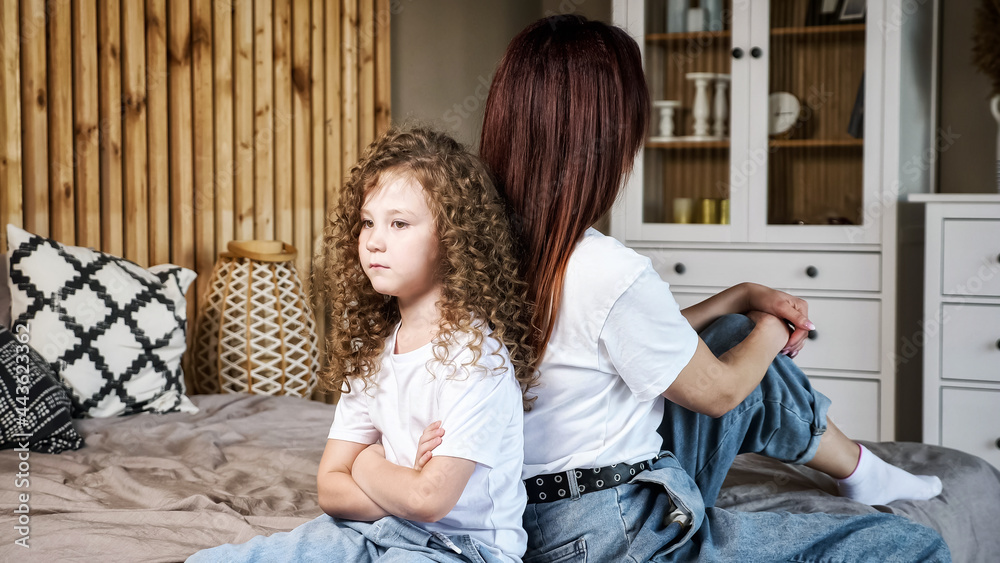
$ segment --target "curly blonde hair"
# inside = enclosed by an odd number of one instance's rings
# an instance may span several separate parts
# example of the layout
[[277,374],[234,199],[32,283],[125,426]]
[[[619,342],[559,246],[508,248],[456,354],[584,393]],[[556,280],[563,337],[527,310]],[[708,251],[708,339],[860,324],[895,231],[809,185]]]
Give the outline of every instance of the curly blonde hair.
[[405,173],[421,184],[434,219],[440,250],[441,299],[437,304],[442,318],[433,345],[435,361],[448,365],[447,352],[458,333],[472,336],[461,341],[473,352],[469,367],[482,357],[485,337],[479,323],[487,322],[494,338],[506,346],[528,411],[534,399],[527,394],[537,381],[532,340],[536,337],[530,322],[532,310],[527,298],[527,284],[519,277],[514,242],[503,203],[483,162],[449,136],[425,128],[391,129],[370,145],[353,168],[335,210],[329,215],[323,238],[323,263],[319,281],[328,303],[330,318],[327,346],[327,366],[319,377],[326,387],[350,393],[350,378],[359,378],[367,389],[378,369],[385,341],[401,318],[396,298],[376,293],[364,272],[358,255],[362,205],[369,194],[392,176]]

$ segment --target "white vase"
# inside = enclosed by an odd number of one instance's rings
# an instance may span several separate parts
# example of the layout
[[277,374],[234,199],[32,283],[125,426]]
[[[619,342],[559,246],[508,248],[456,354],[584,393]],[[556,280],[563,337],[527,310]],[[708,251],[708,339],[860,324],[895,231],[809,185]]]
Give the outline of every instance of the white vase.
[[725,138],[727,134],[726,127],[726,121],[728,117],[728,106],[727,91],[731,77],[727,74],[717,74],[715,78],[715,93],[713,99],[714,104],[713,115],[713,130],[714,136],[721,138]]
[[998,127],[997,142],[997,189],[1000,193],[1000,94],[995,94],[991,100],[991,111],[997,122]]
[[705,14],[705,22],[704,26],[707,31],[720,31],[724,28],[723,13],[723,4],[722,0],[701,0],[700,5],[704,8]]
[[688,0],[669,0],[668,6],[667,25],[667,33],[678,33],[686,31]]
[[662,141],[672,140],[675,134],[674,121],[674,114],[676,109],[680,107],[680,102],[675,100],[657,100],[652,102],[653,107],[657,118],[655,128],[652,129],[659,134],[652,137],[651,140]]
[[717,75],[713,73],[705,73],[700,72],[686,74],[687,79],[693,81],[696,89],[692,111],[692,115],[694,119],[693,129],[694,133],[692,140],[708,140],[713,139],[710,134],[710,124],[709,119],[711,115],[709,84]]

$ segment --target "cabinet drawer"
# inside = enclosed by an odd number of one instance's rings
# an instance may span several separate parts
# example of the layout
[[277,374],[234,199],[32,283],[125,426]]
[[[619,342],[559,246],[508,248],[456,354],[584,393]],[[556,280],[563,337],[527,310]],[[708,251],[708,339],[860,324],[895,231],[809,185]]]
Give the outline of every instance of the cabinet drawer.
[[810,375],[809,379],[814,388],[832,400],[828,413],[829,417],[845,434],[853,439],[879,441],[880,382],[876,380],[868,380]]
[[961,450],[983,458],[994,466],[1000,468],[1000,395],[1000,391],[988,390],[941,388],[941,445]]
[[805,368],[864,371],[880,371],[879,353],[881,336],[881,302],[876,300],[839,299],[823,298],[808,298],[809,317],[817,328],[795,360],[798,365]]
[[942,309],[941,355],[942,359],[942,379],[978,380],[1000,382],[1000,305],[943,304]]
[[[813,339],[809,340],[795,360],[796,364],[804,368],[831,370],[868,371],[875,372],[880,370],[879,356],[881,332],[881,306],[879,300],[858,299],[808,298],[809,308],[809,317],[817,327]],[[675,292],[674,297],[682,309],[708,298],[711,294]]]
[[945,219],[943,230],[943,252],[942,293],[948,295],[965,295],[1000,296],[1000,220],[967,220]]
[[878,291],[880,287],[880,255],[876,253],[745,251],[675,249],[639,249],[640,252],[650,257],[654,267],[661,277],[672,285],[722,287],[728,287],[741,282],[754,282],[776,288],[802,290]]

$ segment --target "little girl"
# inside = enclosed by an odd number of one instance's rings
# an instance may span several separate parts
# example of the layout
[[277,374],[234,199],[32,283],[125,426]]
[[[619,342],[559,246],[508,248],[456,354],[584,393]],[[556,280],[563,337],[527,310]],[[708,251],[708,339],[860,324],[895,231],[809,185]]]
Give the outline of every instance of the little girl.
[[331,308],[326,383],[342,392],[317,477],[320,505],[326,514],[291,531],[202,552],[210,560],[372,561],[388,554],[437,561],[521,561],[527,537],[520,523],[527,496],[520,477],[523,463],[522,411],[531,404],[524,397],[534,381],[525,286],[519,278],[506,214],[485,167],[450,137],[424,129],[390,130],[370,146],[354,168],[325,232],[323,282]]

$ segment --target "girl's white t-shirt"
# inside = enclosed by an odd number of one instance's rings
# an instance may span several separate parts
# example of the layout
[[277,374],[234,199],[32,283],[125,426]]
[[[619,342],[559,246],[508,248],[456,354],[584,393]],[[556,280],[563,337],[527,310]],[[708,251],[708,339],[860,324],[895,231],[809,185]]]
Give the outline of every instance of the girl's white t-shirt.
[[593,229],[588,229],[574,250],[567,265],[561,301],[553,331],[540,365],[540,385],[531,390],[538,396],[531,410],[524,414],[525,440],[525,462],[522,478],[580,468],[595,468],[620,463],[634,463],[652,458],[658,453],[663,441],[656,430],[662,420],[664,400],[661,395],[693,357],[699,337],[682,314],[667,285],[656,273],[649,259]]
[[[476,467],[457,504],[443,519],[434,523],[413,522],[428,531],[451,535],[468,535],[488,545],[498,548],[516,561],[525,553],[527,538],[521,524],[527,494],[520,478],[523,459],[523,419],[522,396],[506,349],[484,329],[483,353],[475,369],[456,375],[433,360],[433,343],[403,354],[394,354],[397,326],[384,345],[381,368],[366,392],[361,381],[352,381],[352,392],[340,397],[328,438],[368,444],[381,440],[388,462],[413,468],[419,439],[426,426],[440,419],[446,435],[432,455],[462,458],[476,462]],[[469,335],[458,335],[457,344],[450,347],[448,356],[456,367],[468,362],[472,353],[466,345]],[[494,376],[494,368],[505,365],[506,369]]]

